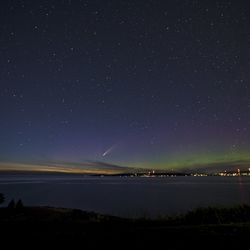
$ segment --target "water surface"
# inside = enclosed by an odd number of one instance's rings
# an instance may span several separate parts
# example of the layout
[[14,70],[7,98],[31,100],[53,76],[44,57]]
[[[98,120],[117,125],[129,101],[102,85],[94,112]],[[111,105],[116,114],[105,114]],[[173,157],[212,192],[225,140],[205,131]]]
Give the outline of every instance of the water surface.
[[166,177],[162,178],[122,177],[92,177],[78,176],[56,175],[5,175],[0,175],[0,192],[4,193],[6,197],[6,205],[12,199],[21,199],[25,205],[37,206],[46,205],[60,207],[77,208],[85,210],[126,217],[139,217],[143,216],[156,217],[168,214],[174,214],[187,211],[200,206],[221,205],[233,205],[245,203],[250,203],[250,177]]

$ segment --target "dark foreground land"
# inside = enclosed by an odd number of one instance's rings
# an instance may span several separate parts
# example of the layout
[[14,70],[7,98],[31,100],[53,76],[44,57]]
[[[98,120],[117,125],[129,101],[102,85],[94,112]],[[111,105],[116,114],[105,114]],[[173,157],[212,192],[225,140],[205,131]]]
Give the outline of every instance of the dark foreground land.
[[34,246],[35,249],[40,246],[49,247],[53,244],[60,246],[66,246],[70,249],[74,249],[113,248],[119,249],[123,248],[145,248],[150,247],[166,249],[185,249],[189,247],[197,249],[218,248],[224,249],[227,247],[231,249],[238,249],[242,247],[250,246],[250,206],[246,205],[232,208],[208,208],[198,209],[181,216],[175,217],[163,218],[158,220],[138,219],[126,219],[86,212],[79,210],[63,209],[59,208],[43,207],[0,208],[0,237],[3,246],[6,242],[10,246],[14,244],[21,246]]

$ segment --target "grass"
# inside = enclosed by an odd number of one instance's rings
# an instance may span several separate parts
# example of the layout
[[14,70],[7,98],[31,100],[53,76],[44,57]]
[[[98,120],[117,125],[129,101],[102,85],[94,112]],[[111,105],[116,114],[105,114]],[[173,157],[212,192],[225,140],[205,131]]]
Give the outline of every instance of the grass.
[[30,243],[34,241],[40,244],[49,244],[52,242],[63,246],[67,245],[72,246],[78,244],[82,245],[85,249],[98,248],[105,246],[111,247],[128,248],[132,246],[148,248],[149,247],[159,247],[163,244],[174,249],[181,249],[185,248],[189,245],[193,248],[200,246],[207,246],[233,247],[237,248],[240,241],[250,247],[248,240],[250,232],[250,205],[243,205],[234,207],[217,207],[199,208],[182,215],[155,220],[145,219],[128,219],[98,214],[75,209],[70,209],[47,207],[25,207],[17,209],[0,208],[0,235],[2,239],[12,243]]

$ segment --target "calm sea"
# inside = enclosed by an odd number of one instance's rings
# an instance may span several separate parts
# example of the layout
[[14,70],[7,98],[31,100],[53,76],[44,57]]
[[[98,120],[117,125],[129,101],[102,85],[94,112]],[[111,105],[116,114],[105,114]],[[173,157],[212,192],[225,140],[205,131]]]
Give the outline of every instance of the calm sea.
[[38,206],[45,205],[60,207],[77,208],[85,210],[126,217],[142,217],[140,216],[155,217],[162,216],[168,214],[175,214],[187,211],[197,207],[216,205],[234,205],[246,203],[250,204],[250,177],[176,177],[154,178],[145,178],[139,177],[135,178],[117,177],[92,177],[76,176],[54,175],[5,175],[0,175],[0,192],[4,193],[6,198],[5,206],[12,199],[22,199],[24,205]]

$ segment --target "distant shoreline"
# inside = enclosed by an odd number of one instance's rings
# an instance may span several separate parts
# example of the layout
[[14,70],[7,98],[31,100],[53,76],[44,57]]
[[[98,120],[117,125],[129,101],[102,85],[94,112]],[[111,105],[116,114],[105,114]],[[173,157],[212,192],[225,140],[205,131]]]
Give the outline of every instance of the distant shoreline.
[[35,171],[27,170],[0,170],[0,175],[3,174],[11,174],[16,175],[20,174],[20,175],[24,174],[41,175],[53,175],[74,176],[82,176],[103,177],[154,177],[176,177],[180,176],[201,177],[215,176],[222,177],[235,177],[242,176],[246,177],[250,176],[250,172],[243,172],[239,174],[235,172],[231,172],[223,173],[225,172],[215,173],[192,173],[170,172],[156,172],[152,173],[146,172],[132,173],[118,173],[114,174],[110,173],[111,174],[105,173],[87,173],[69,172],[53,171],[49,171],[33,170]]

